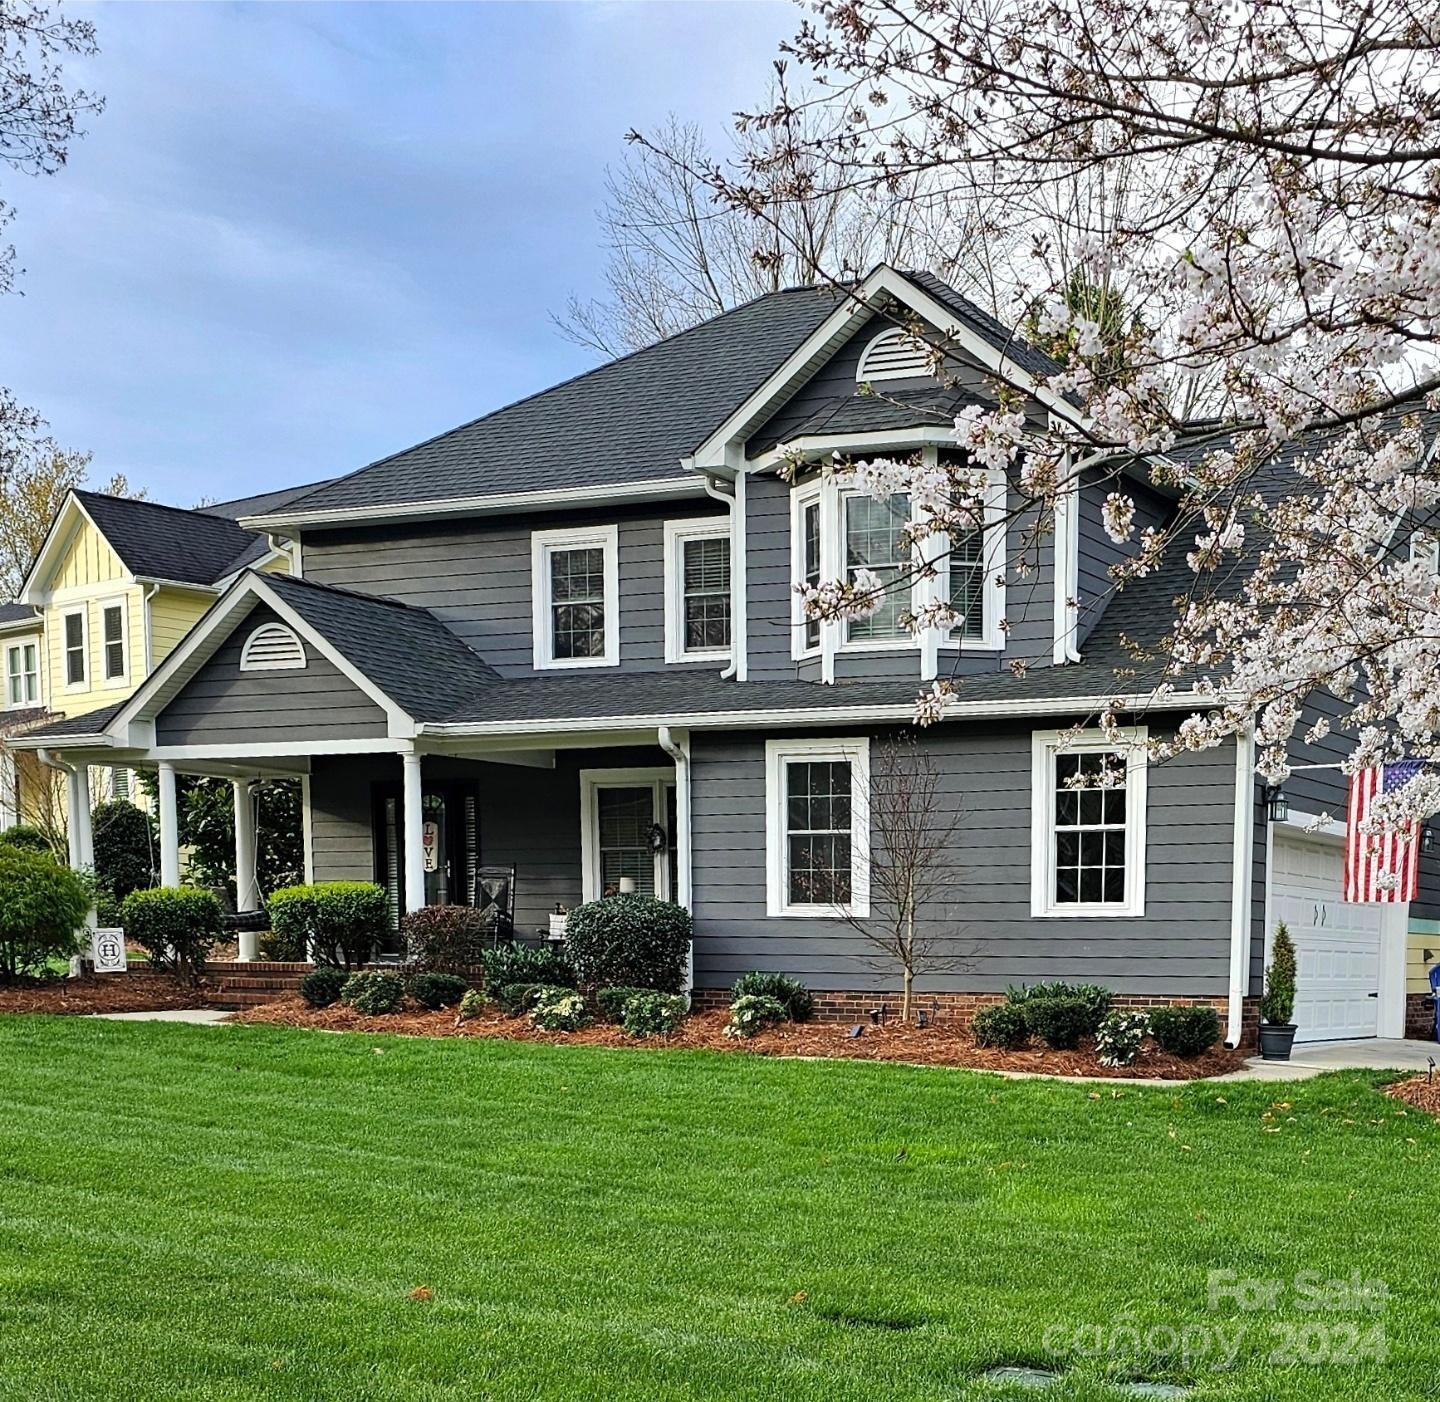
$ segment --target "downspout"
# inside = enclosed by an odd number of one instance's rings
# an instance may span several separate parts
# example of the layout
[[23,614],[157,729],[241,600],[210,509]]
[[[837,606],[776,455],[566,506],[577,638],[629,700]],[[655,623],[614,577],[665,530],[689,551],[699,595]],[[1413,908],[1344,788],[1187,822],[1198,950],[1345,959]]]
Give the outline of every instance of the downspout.
[[[658,727],[658,744],[674,761],[676,774],[677,854],[678,903],[693,914],[691,848],[691,774],[688,732],[680,731],[679,738],[668,724]],[[688,949],[685,989],[687,994],[694,988],[694,942],[693,936]]]
[[1067,480],[1055,501],[1054,588],[1054,637],[1052,659],[1056,666],[1082,660],[1076,645],[1078,629],[1078,606],[1075,598],[1078,593],[1079,501],[1078,469],[1067,452],[1065,467]]
[[147,677],[153,669],[153,636],[152,601],[161,586],[156,582],[145,587],[142,597],[144,627],[145,673]]
[[1252,937],[1252,891],[1255,808],[1254,799],[1254,757],[1255,747],[1253,731],[1247,730],[1236,737],[1230,961],[1226,1044],[1232,1048],[1240,1046],[1243,1036],[1244,999],[1248,988]]
[[709,496],[725,505],[730,517],[731,611],[731,660],[720,675],[722,679],[746,680],[747,641],[745,604],[746,566],[744,510],[745,500],[745,471],[739,469],[729,492],[722,489],[713,475],[707,473],[703,479],[704,489]]

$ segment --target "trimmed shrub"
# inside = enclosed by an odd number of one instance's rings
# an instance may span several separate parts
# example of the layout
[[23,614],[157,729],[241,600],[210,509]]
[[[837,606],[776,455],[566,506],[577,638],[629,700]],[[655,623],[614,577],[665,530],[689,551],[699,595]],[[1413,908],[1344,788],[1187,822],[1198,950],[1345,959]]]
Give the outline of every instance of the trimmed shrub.
[[333,967],[320,967],[311,970],[301,977],[298,988],[299,994],[308,1005],[318,1008],[330,1006],[339,999],[346,981],[345,972]]
[[532,1009],[543,997],[576,991],[571,987],[538,983],[516,983],[506,985],[496,990],[491,997],[506,1015],[518,1016]]
[[40,829],[28,824],[15,824],[0,832],[0,846],[7,846],[54,856],[50,843]]
[[152,965],[192,982],[198,981],[200,967],[209,956],[222,931],[220,904],[212,890],[187,887],[159,887],[131,892],[121,904],[121,921],[126,938],[140,945],[146,952]]
[[400,927],[408,963],[419,971],[459,974],[481,965],[483,954],[494,941],[493,918],[486,913],[468,905],[434,905],[408,913],[402,919]]
[[314,963],[354,970],[368,962],[388,929],[388,904],[384,889],[369,882],[336,881],[282,888],[271,895],[267,903],[273,937],[286,942],[288,948],[313,951]]
[[735,999],[730,1006],[730,1018],[724,1030],[726,1035],[747,1038],[786,1019],[785,1007],[777,1000],[765,995],[745,994]]
[[486,989],[498,991],[515,984],[539,984],[573,988],[577,986],[576,972],[564,951],[549,944],[535,945],[514,943],[502,945],[484,951],[481,958]]
[[618,1024],[623,1022],[625,1006],[636,995],[655,992],[656,990],[625,986],[601,988],[596,992],[595,1001],[602,1017],[605,1021]]
[[408,987],[409,995],[424,1007],[434,1010],[458,1004],[468,990],[467,981],[458,975],[436,972],[423,972],[411,978]]
[[405,982],[399,975],[377,970],[368,970],[351,974],[345,981],[340,995],[343,1002],[365,1015],[389,1015],[399,1010],[405,996]]
[[813,1011],[813,999],[809,990],[798,980],[786,974],[752,971],[744,974],[736,981],[733,991],[735,997],[754,995],[772,997],[785,1008],[787,1017],[794,1022],[809,1021]]
[[1078,1045],[1082,1037],[1092,1032],[1095,1027],[1093,1004],[1084,998],[1051,996],[1032,1000],[1022,1006],[1028,1029],[1054,1050],[1074,1050]]
[[1287,1025],[1292,1022],[1296,995],[1297,963],[1296,950],[1286,924],[1282,921],[1277,926],[1273,943],[1271,962],[1265,972],[1264,991],[1261,1001],[1260,1012],[1263,1022],[1274,1025]]
[[158,879],[157,864],[157,840],[152,819],[133,803],[119,799],[97,805],[92,814],[95,881],[99,889],[121,902],[131,891],[152,887]]
[[1087,984],[1070,984],[1059,981],[1051,981],[1025,987],[1007,989],[1007,1002],[1027,1009],[1037,1003],[1054,999],[1078,1001],[1085,1005],[1087,1012],[1086,1034],[1093,1035],[1112,1007],[1112,996],[1109,990],[1099,985]]
[[1221,1034],[1219,1014],[1210,1005],[1168,1005],[1153,1010],[1150,1014],[1151,1031],[1158,1045],[1165,1051],[1177,1056],[1188,1058],[1199,1055],[1219,1041]]
[[273,930],[262,932],[259,939],[259,948],[263,958],[270,961],[300,963],[308,961],[304,935],[295,929],[290,929],[283,933],[278,933]]
[[589,1022],[589,1012],[583,997],[575,989],[551,989],[538,998],[530,1014],[530,1023],[540,1030],[556,1032],[578,1031]]
[[1099,1061],[1107,1066],[1128,1066],[1134,1062],[1150,1029],[1150,1018],[1148,1013],[1141,1011],[1113,1011],[1104,1018],[1096,1034],[1096,1049]]
[[466,1021],[474,1019],[483,1013],[485,1005],[485,996],[476,989],[468,989],[461,999],[459,1004],[457,1017],[459,1021]]
[[641,895],[621,895],[584,903],[570,912],[566,932],[566,951],[583,987],[635,986],[677,993],[683,986],[692,931],[691,915],[682,907]]
[[81,951],[84,937],[81,932],[91,904],[90,885],[82,876],[59,864],[47,853],[12,844],[0,845],[0,980],[44,973],[51,960],[67,961]]
[[971,1028],[978,1046],[1014,1050],[1025,1046],[1029,1038],[1029,1024],[1023,1008],[1010,1002],[981,1008],[975,1015]]
[[668,1036],[679,1028],[687,1012],[687,1000],[684,995],[655,992],[636,992],[624,1005],[622,1023],[626,1032],[635,1037]]

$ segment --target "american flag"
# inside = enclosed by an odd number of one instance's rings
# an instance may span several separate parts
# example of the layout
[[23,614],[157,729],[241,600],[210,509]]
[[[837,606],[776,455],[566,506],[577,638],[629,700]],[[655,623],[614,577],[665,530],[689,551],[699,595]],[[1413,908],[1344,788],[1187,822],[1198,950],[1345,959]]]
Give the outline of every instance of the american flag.
[[1408,784],[1423,768],[1424,760],[1405,760],[1363,770],[1350,777],[1347,814],[1344,901],[1351,902],[1405,903],[1415,898],[1420,844],[1417,826],[1413,822],[1403,829],[1376,833],[1362,831],[1361,825],[1368,816],[1373,801],[1380,793],[1393,793]]

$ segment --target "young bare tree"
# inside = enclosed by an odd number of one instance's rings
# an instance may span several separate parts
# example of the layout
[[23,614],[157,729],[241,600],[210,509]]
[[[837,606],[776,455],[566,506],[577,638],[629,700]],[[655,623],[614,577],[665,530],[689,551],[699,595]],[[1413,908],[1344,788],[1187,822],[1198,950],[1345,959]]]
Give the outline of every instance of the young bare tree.
[[868,821],[873,836],[870,857],[870,915],[845,915],[846,922],[870,945],[875,964],[888,969],[899,967],[902,983],[901,1019],[910,1020],[914,1006],[914,985],[918,975],[966,967],[975,955],[975,945],[959,948],[954,918],[962,875],[955,847],[964,812],[942,789],[942,772],[911,732],[901,732],[880,743],[872,753]]

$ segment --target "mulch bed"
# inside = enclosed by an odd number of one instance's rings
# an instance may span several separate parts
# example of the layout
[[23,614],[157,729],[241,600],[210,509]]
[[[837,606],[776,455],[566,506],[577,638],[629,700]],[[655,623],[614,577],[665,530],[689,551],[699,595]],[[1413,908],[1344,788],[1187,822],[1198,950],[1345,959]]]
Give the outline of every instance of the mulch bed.
[[204,990],[180,983],[167,975],[145,972],[24,983],[0,987],[0,1013],[42,1013],[82,1015],[100,1013],[162,1010],[203,1006],[206,1000]]
[[1219,1075],[1239,1068],[1244,1054],[1216,1048],[1197,1058],[1180,1059],[1148,1046],[1133,1066],[1103,1067],[1088,1046],[1070,1053],[1045,1050],[1010,1052],[976,1047],[968,1033],[944,1024],[923,1028],[895,1023],[865,1027],[860,1038],[846,1038],[846,1025],[828,1022],[786,1024],[744,1040],[724,1036],[728,1013],[716,1011],[688,1017],[677,1034],[665,1039],[635,1040],[617,1026],[601,1023],[575,1033],[546,1033],[531,1027],[527,1020],[489,1013],[459,1024],[452,1009],[433,1012],[407,1005],[399,1014],[366,1017],[341,1004],[312,1010],[295,994],[281,1000],[237,1012],[234,1021],[315,1029],[424,1036],[466,1036],[542,1043],[618,1047],[662,1047],[740,1052],[770,1056],[832,1057],[994,1070],[1029,1071],[1055,1075],[1187,1080]]
[[1440,1117],[1440,1078],[1432,1079],[1422,1074],[1389,1085],[1384,1088],[1385,1094],[1410,1106]]

